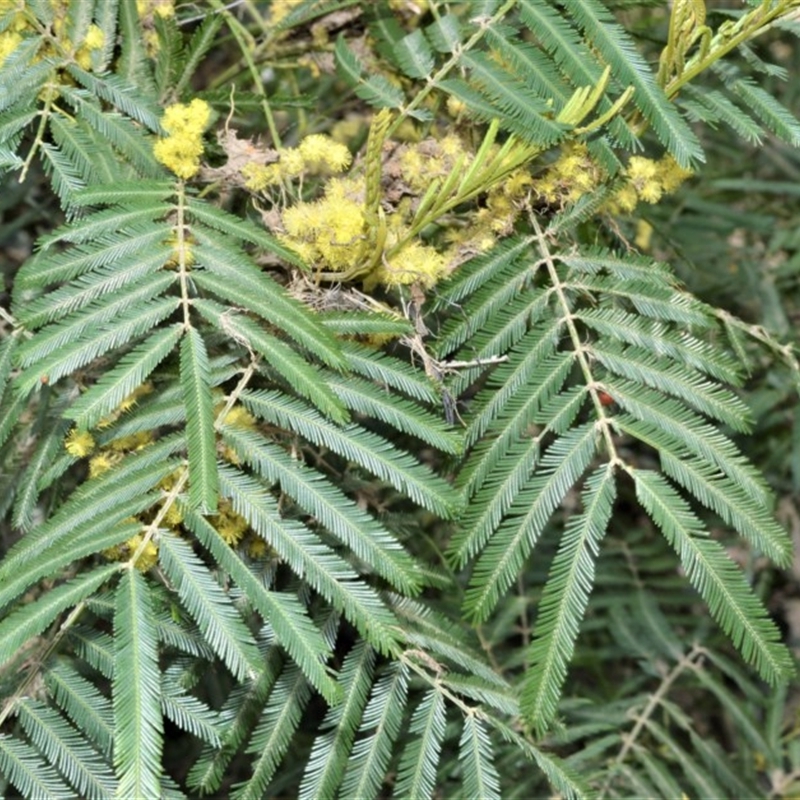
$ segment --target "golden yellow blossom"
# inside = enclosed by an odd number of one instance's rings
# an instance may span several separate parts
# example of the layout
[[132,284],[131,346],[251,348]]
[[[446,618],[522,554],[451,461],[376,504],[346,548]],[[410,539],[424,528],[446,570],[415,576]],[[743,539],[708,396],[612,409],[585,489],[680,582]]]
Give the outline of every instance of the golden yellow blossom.
[[280,0],[277,2],[272,2],[270,9],[270,25],[275,26],[289,14],[299,4],[304,0]]
[[303,155],[298,148],[287,148],[280,151],[280,159],[278,164],[281,176],[287,178],[293,178],[301,175],[306,167],[306,163]]
[[155,143],[153,150],[157,161],[167,167],[179,177],[183,179],[191,178],[198,172],[200,165],[200,157],[204,151],[201,141],[187,138],[183,139],[177,136],[170,136]]
[[210,118],[211,108],[205,101],[195,98],[188,104],[173,104],[165,109],[161,122],[162,126],[170,135],[158,140],[153,149],[156,159],[182,179],[188,179],[196,174],[200,166],[200,158],[203,152],[202,133]]
[[8,30],[0,34],[0,65],[2,65],[5,61],[17,48],[22,41],[20,34],[12,30]]
[[634,156],[630,158],[628,166],[626,170],[626,174],[634,183],[647,181],[656,178],[658,171],[658,166],[655,161],[644,157]]
[[684,181],[692,176],[693,172],[680,166],[671,155],[667,155],[658,162],[658,173],[665,193],[671,193],[677,190]]
[[634,241],[635,245],[641,250],[648,250],[650,247],[653,231],[653,227],[645,220],[639,219],[636,224],[636,235]]
[[268,552],[269,548],[266,542],[261,538],[254,535],[247,541],[247,552],[250,557],[255,560],[263,558]]
[[219,534],[229,546],[235,546],[240,542],[249,527],[248,522],[233,510],[229,501],[223,500],[220,504],[218,514],[210,518],[210,520]]
[[503,193],[509,197],[514,198],[522,198],[533,183],[533,179],[530,173],[525,169],[517,169],[510,173],[505,180],[501,188]]
[[280,237],[284,243],[302,252],[308,260],[326,271],[347,271],[356,265],[362,256],[364,217],[362,204],[351,199],[327,196],[313,203],[299,203],[285,210],[282,219],[286,234]]
[[245,427],[251,429],[255,427],[256,423],[255,417],[245,408],[240,405],[236,405],[229,410],[224,419],[224,424],[231,426]]
[[613,203],[616,207],[611,210],[625,213],[630,213],[635,209],[638,204],[638,195],[635,188],[631,184],[626,184],[617,191],[613,197]]
[[446,107],[449,114],[454,117],[457,117],[466,110],[467,106],[464,102],[453,95],[450,95],[447,100]]
[[657,203],[661,198],[663,194],[663,186],[658,180],[652,180],[645,183],[639,188],[638,193],[641,200],[651,204]]
[[[151,538],[145,545],[142,551],[136,559],[135,564],[136,568],[141,572],[145,572],[151,568],[157,562],[158,548]],[[144,538],[142,534],[138,533],[125,542],[125,548],[127,548],[128,556],[132,558],[135,553],[143,542]]]
[[175,103],[165,108],[161,123],[164,130],[173,135],[187,135],[198,136],[202,133],[209,121],[211,112],[210,107],[206,101],[196,98],[188,104]]
[[164,524],[174,528],[181,524],[183,521],[183,516],[181,511],[177,504],[172,503],[165,512],[163,519]]
[[69,454],[77,457],[82,458],[90,454],[93,450],[95,446],[95,440],[89,432],[83,431],[73,428],[65,439],[65,448]]
[[245,180],[245,186],[252,191],[257,192],[261,192],[271,186],[280,184],[282,178],[280,166],[276,163],[265,165],[252,162],[242,166],[241,173]]
[[324,168],[334,172],[341,172],[349,166],[352,159],[349,149],[343,144],[336,142],[328,136],[320,134],[312,134],[301,141],[297,149],[304,160],[306,168],[314,170]]
[[93,478],[106,472],[119,462],[122,456],[118,453],[103,451],[90,459],[89,464],[89,476]]
[[381,266],[374,276],[376,281],[389,287],[407,284],[418,283],[425,287],[433,286],[444,276],[446,269],[446,258],[432,247],[413,241]]
[[143,431],[132,434],[115,439],[107,444],[108,448],[117,452],[128,451],[137,451],[142,449],[153,441],[153,436],[151,431]]
[[586,146],[581,143],[574,143],[564,147],[561,155],[534,185],[536,193],[550,203],[574,202],[597,187],[605,178],[604,172],[594,161]]
[[175,14],[175,5],[174,0],[136,0],[136,7],[139,16],[143,18],[153,15],[163,19],[172,18]]
[[104,35],[102,30],[96,24],[92,24],[88,28],[82,44],[82,46],[87,48],[90,51],[102,48],[104,44]]

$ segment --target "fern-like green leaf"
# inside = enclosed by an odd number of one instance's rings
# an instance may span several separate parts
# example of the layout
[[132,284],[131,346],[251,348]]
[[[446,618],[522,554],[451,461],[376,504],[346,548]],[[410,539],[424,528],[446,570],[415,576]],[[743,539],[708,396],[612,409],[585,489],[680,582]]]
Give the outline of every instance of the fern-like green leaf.
[[160,481],[179,466],[179,462],[168,457],[179,442],[173,440],[161,446],[157,445],[126,459],[114,469],[87,483],[73,494],[47,521],[28,532],[6,555],[0,568],[0,582],[19,572],[25,572],[24,567],[32,557],[70,536],[86,535],[87,539],[94,535],[106,533],[108,528],[128,516],[139,512],[155,503],[159,497],[158,493],[149,494]]
[[[153,224],[138,225],[122,233],[106,233],[99,242],[75,246],[64,252],[55,253],[41,250],[23,265],[18,272],[14,287],[17,291],[34,288],[43,288],[61,281],[70,280],[110,264],[114,271],[124,274],[137,263],[164,263],[169,257],[172,248],[161,244],[164,234],[163,226]],[[45,316],[40,320],[38,315],[48,311],[48,303],[40,301],[31,305],[30,318],[25,315],[26,307],[19,309],[27,324],[37,327],[55,317]]]
[[218,714],[206,704],[187,692],[172,676],[166,674],[162,683],[161,706],[163,715],[181,729],[210,744],[214,747],[221,746]]
[[408,77],[419,79],[424,79],[430,76],[435,64],[433,52],[422,31],[418,29],[394,43],[392,50],[397,63]]
[[101,755],[82,738],[78,732],[62,716],[46,705],[30,699],[26,699],[16,705],[22,727],[32,742],[71,784],[81,797],[102,800],[114,794],[117,786],[112,771]]
[[214,579],[207,568],[182,539],[165,534],[160,538],[159,555],[160,563],[185,606],[197,623],[205,638],[220,658],[237,678],[253,677],[261,669],[261,659],[252,636],[231,600]]
[[411,719],[409,733],[416,734],[416,738],[411,739],[405,747],[398,768],[397,782],[394,789],[393,798],[433,798],[436,783],[436,774],[446,726],[445,709],[443,695],[436,689],[431,689],[419,703]]
[[126,313],[120,315],[113,321],[107,321],[92,335],[86,333],[76,341],[70,341],[52,351],[49,340],[39,348],[37,339],[33,338],[29,347],[21,349],[18,357],[25,368],[35,365],[36,369],[26,369],[20,376],[17,384],[22,392],[27,392],[40,384],[43,376],[48,383],[54,383],[61,378],[90,363],[95,359],[132,341],[146,333],[163,321],[176,309],[179,302],[177,298],[166,297],[151,302],[141,303]]
[[419,591],[419,578],[417,566],[395,538],[334,485],[318,473],[293,460],[282,450],[246,429],[222,425],[221,430],[224,439],[244,462],[251,466],[267,481],[279,483],[282,491],[291,497],[307,512],[352,550],[359,559],[401,591],[413,594]]
[[461,451],[461,437],[456,434],[439,418],[416,404],[390,395],[373,384],[353,378],[331,376],[328,380],[328,384],[344,404],[352,411],[372,417],[389,425],[401,432],[412,435],[430,444],[441,452],[456,454]]
[[712,614],[732,640],[746,661],[753,664],[765,680],[773,684],[788,677],[794,670],[786,647],[781,643],[778,629],[768,617],[766,611],[722,546],[709,538],[696,517],[670,484],[658,474],[642,470],[630,470],[635,481],[638,499],[680,557],[689,579],[707,603]]
[[479,798],[483,800],[501,800],[499,776],[494,763],[493,747],[484,723],[474,713],[465,715],[464,725],[459,743],[459,759],[462,775],[463,796]]
[[355,742],[339,795],[340,798],[373,798],[377,796],[383,782],[392,752],[393,744],[399,734],[408,690],[408,668],[400,662],[394,662],[374,686],[358,731],[367,735]]
[[235,263],[221,255],[219,249],[206,243],[202,251],[203,262],[211,272],[199,271],[194,273],[193,278],[199,286],[234,304],[233,308],[244,308],[253,312],[266,321],[279,327],[300,345],[314,350],[314,354],[330,366],[341,367],[342,362],[338,346],[333,338],[309,313],[302,305],[292,299],[273,281],[255,268],[249,261]]
[[254,727],[284,664],[284,653],[278,645],[269,648],[265,657],[262,671],[256,680],[243,683],[232,690],[220,711],[220,722],[225,726],[219,748],[205,748],[201,756],[190,771],[187,780],[188,788],[198,790],[204,794],[212,794],[218,791],[224,778],[227,767]]
[[762,121],[766,127],[794,148],[800,146],[800,124],[790,111],[765,90],[746,79],[740,79],[733,84],[733,91]]
[[348,564],[330,549],[309,529],[279,515],[277,503],[258,483],[243,473],[220,466],[220,484],[223,495],[230,498],[235,511],[247,519],[251,526],[299,577],[303,578],[338,610],[382,653],[392,652],[396,645],[395,620],[375,591],[361,580]]
[[761,127],[726,96],[719,91],[703,89],[687,85],[682,90],[690,99],[683,97],[677,101],[686,110],[690,120],[694,118],[712,125],[719,121],[726,123],[740,136],[750,144],[760,144],[763,134]]
[[65,416],[74,421],[77,427],[84,429],[92,428],[105,416],[119,406],[121,402],[143,383],[158,365],[162,361],[172,352],[181,336],[182,328],[179,324],[158,331],[150,336],[123,356],[114,368],[107,372],[65,412]]
[[254,320],[207,300],[195,300],[192,306],[220,330],[262,355],[269,370],[275,372],[288,383],[293,390],[310,401],[323,413],[338,422],[345,422],[348,418],[345,408],[323,379],[316,367],[286,344],[263,330]]
[[634,86],[633,101],[651,125],[657,135],[680,164],[687,168],[692,162],[704,160],[703,151],[695,134],[657,84],[652,73],[625,30],[616,22],[611,14],[596,0],[565,0],[564,6],[582,29],[592,45],[611,67],[612,73],[622,86]]
[[375,663],[375,651],[362,639],[356,643],[345,657],[339,675],[339,679],[343,694],[342,702],[328,710],[320,726],[320,732],[314,742],[299,791],[299,800],[308,800],[321,797],[333,797],[343,778],[347,757],[351,750],[356,732],[367,702],[373,679]]
[[87,525],[77,527],[69,539],[37,552],[26,560],[23,568],[7,575],[0,587],[0,608],[7,606],[38,580],[47,576],[56,575],[65,567],[75,561],[92,555],[105,549],[111,548],[132,537],[142,528],[140,523],[121,522],[143,506],[139,500],[120,508],[118,512],[105,519],[101,525],[98,519]]
[[721,386],[711,382],[685,366],[677,364],[641,349],[633,347],[622,348],[614,346],[613,342],[603,342],[591,345],[591,352],[594,358],[611,372],[664,393],[674,395],[707,416],[721,421],[741,433],[749,432],[752,427],[752,419],[750,410],[737,395]]
[[412,500],[445,517],[452,516],[458,503],[450,487],[442,480],[380,437],[354,425],[340,428],[327,421],[314,411],[275,392],[249,391],[241,393],[242,402],[251,412],[268,421],[294,431],[314,444],[327,447],[345,458],[355,462],[373,474],[407,493]]
[[342,35],[337,41],[334,53],[336,60],[337,67],[347,82],[352,86],[358,97],[375,107],[399,108],[403,101],[403,93],[398,87],[393,85],[383,75],[376,75],[363,78],[364,67],[355,54],[347,45]]
[[508,517],[492,538],[476,563],[464,603],[465,611],[477,620],[486,619],[504,591],[510,586],[559,502],[580,477],[589,465],[596,451],[598,435],[594,423],[590,422],[573,429],[558,439],[548,448],[534,477],[515,499],[509,510]]
[[595,566],[600,541],[606,532],[616,494],[616,483],[613,467],[607,464],[601,467],[587,479],[582,498],[583,512],[570,520],[565,529],[541,599],[533,640],[529,652],[529,664],[522,692],[521,704],[524,715],[541,735],[555,714],[561,691],[594,580]]
[[19,485],[13,509],[12,520],[12,525],[20,530],[27,531],[33,526],[34,511],[42,488],[40,482],[42,474],[45,470],[61,452],[65,435],[67,434],[68,424],[62,421],[60,424],[52,423],[48,430],[40,437],[36,447],[19,479]]
[[118,792],[121,797],[160,797],[161,757],[164,733],[160,699],[161,685],[159,671],[157,639],[152,624],[152,601],[147,580],[134,568],[129,568],[117,587],[114,620],[115,663],[112,689],[115,725],[114,764],[120,782]]
[[234,239],[251,243],[274,255],[282,260],[299,267],[305,266],[296,253],[290,248],[284,246],[265,230],[246,219],[242,219],[226,212],[198,199],[188,198],[186,213],[197,222],[212,229],[220,232]]
[[185,517],[186,523],[223,569],[227,571],[272,628],[278,640],[303,671],[311,683],[329,702],[334,703],[339,699],[340,689],[325,669],[324,663],[330,655],[330,649],[296,597],[289,594],[270,591],[248,568],[207,521],[192,511],[188,511]]
[[185,332],[181,343],[180,360],[180,375],[183,397],[187,412],[187,437],[190,489],[189,500],[191,505],[207,513],[215,513],[217,508],[219,485],[216,462],[216,443],[207,351],[201,334],[193,327]]
[[7,776],[11,783],[25,796],[45,800],[61,800],[72,793],[70,788],[54,768],[41,757],[39,753],[22,740],[0,733],[0,774]]
[[293,735],[298,727],[304,710],[311,696],[310,686],[303,674],[296,666],[287,666],[273,688],[266,706],[248,745],[247,752],[258,756],[253,766],[253,773],[250,779],[240,787],[235,787],[231,797],[237,800],[258,800],[263,797],[275,771],[288,751]]
[[419,401],[434,404],[439,401],[438,393],[433,384],[421,370],[416,369],[399,359],[353,343],[346,342],[341,345],[348,369],[358,374],[371,379],[380,385],[398,390]]
[[111,756],[113,741],[113,711],[110,701],[98,690],[96,686],[62,660],[48,666],[44,676],[45,682],[55,701],[73,722],[77,726],[89,737],[97,750],[107,757]]
[[59,586],[42,595],[35,601],[19,608],[0,621],[0,666],[9,660],[34,637],[40,634],[64,611],[76,605],[91,595],[104,583],[119,571],[119,566],[115,564],[97,568]]

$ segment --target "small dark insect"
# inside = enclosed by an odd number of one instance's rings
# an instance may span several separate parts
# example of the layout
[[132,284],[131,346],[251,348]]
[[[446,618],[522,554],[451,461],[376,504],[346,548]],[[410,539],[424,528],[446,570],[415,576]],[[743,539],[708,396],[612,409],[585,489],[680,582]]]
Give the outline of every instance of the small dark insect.
[[600,402],[603,406],[612,406],[615,402],[614,398],[606,392],[602,390],[598,392],[598,398]]

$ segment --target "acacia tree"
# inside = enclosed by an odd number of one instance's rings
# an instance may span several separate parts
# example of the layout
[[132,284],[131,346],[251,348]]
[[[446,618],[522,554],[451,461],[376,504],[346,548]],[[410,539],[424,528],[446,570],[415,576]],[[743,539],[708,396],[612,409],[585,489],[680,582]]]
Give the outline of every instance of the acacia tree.
[[[0,2],[0,158],[7,196],[2,237],[35,246],[6,268],[10,299],[2,311],[0,425],[4,554],[0,563],[1,780],[25,797],[532,797],[554,789],[564,796],[752,796],[791,789],[791,751],[781,739],[782,692],[794,663],[767,609],[727,547],[737,535],[750,555],[788,566],[791,540],[774,517],[771,487],[745,454],[754,421],[744,386],[756,353],[798,373],[793,348],[680,282],[674,266],[650,254],[654,229],[704,185],[704,125],[767,147],[800,145],[800,125],[779,101],[768,44],[797,31],[800,0],[767,0],[708,10],[702,0],[662,3],[585,0],[381,1],[309,0],[175,6],[172,0]],[[720,740],[704,736],[690,704],[696,698],[734,718],[740,762],[732,768]],[[604,675],[606,658],[623,681]]]

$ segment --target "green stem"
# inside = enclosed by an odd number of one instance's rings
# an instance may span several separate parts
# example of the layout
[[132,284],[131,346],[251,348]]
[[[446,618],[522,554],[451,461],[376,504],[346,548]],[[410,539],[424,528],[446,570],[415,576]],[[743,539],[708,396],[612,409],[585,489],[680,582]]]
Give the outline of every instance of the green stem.
[[178,194],[176,236],[176,245],[178,257],[178,265],[181,296],[181,304],[183,309],[184,327],[187,332],[191,325],[190,314],[191,300],[189,296],[188,281],[188,261],[187,256],[188,244],[186,240],[185,223],[185,209],[186,205],[185,184],[181,181],[178,185]]
[[783,0],[774,9],[769,10],[763,5],[749,13],[740,22],[742,29],[733,35],[730,39],[722,38],[719,33],[712,40],[710,50],[704,57],[697,56],[689,61],[682,73],[671,81],[665,88],[666,95],[671,99],[679,92],[681,88],[714,63],[744,42],[761,34],[789,10],[800,7],[800,0]]
[[485,35],[490,26],[504,18],[513,7],[517,4],[517,0],[507,0],[490,19],[478,20],[478,29],[462,47],[458,49],[442,67],[436,72],[434,76],[428,79],[427,84],[412,100],[403,110],[388,130],[387,138],[393,134],[412,111],[419,107],[433,90],[438,87],[439,83],[459,62],[464,52],[471,50]]
[[35,155],[43,139],[50,113],[56,94],[55,90],[52,83],[48,83],[45,104],[40,113],[41,115],[34,141],[30,148],[25,160],[18,182],[23,183],[26,177]]
[[575,318],[556,268],[554,259],[549,249],[546,239],[535,215],[531,214],[531,221],[536,235],[542,263],[546,266],[551,282],[561,306],[574,351],[593,403],[599,426],[601,430],[612,465],[625,465],[617,452],[611,431],[612,423],[600,398],[600,388],[593,375],[587,352],[587,348],[583,343],[575,322]]
[[250,34],[247,30],[228,10],[220,0],[210,0],[211,5],[220,13],[224,14],[230,29],[235,38],[253,80],[254,90],[261,98],[261,106],[275,147],[280,147],[280,137],[261,77],[253,59],[252,54],[254,43]]

